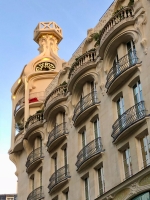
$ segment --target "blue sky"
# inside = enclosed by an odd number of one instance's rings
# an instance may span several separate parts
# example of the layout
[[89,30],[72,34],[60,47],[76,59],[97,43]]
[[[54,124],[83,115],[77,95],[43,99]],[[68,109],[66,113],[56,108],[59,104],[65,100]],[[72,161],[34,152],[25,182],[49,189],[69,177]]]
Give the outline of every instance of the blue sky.
[[0,178],[1,182],[0,189],[0,194],[5,193],[16,193],[16,178],[14,174],[15,168],[13,164],[9,162],[7,153],[10,146],[11,124],[11,115],[12,111],[11,104],[11,95],[10,91],[13,84],[19,76],[25,64],[26,64],[36,56],[39,54],[37,50],[38,46],[33,40],[33,31],[39,22],[55,21],[63,30],[63,39],[59,45],[59,51],[58,53],[61,58],[67,61],[69,60],[71,56],[86,36],[87,32],[87,29],[92,28],[96,25],[101,17],[112,2],[112,0],[106,0],[104,1],[96,0],[35,0],[0,0],[0,55],[1,59],[0,68],[0,160],[4,162],[0,170]]

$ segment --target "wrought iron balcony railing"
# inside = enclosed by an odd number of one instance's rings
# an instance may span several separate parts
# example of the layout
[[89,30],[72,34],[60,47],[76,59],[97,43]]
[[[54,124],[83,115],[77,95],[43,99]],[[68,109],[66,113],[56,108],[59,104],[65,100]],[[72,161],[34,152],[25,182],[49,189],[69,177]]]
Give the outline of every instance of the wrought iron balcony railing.
[[39,187],[34,190],[28,195],[27,200],[39,200],[43,198],[44,198],[43,187],[41,186]]
[[44,119],[43,112],[39,113],[37,113],[34,115],[29,117],[25,125],[26,130],[27,129],[31,126],[38,122],[41,122],[42,123]]
[[117,77],[118,77],[124,72],[128,69],[137,64],[138,63],[138,59],[136,55],[136,51],[134,50],[135,51],[131,51],[120,59],[118,61],[110,70],[108,73],[107,77],[107,81],[105,87],[108,89],[110,86],[114,81]]
[[69,80],[75,73],[75,72],[85,64],[87,63],[94,62],[96,59],[96,50],[94,49],[92,50],[91,50],[85,53],[77,59],[78,60],[74,62],[71,67],[69,74]]
[[99,153],[104,151],[103,148],[101,141],[101,138],[99,137],[89,143],[79,152],[77,156],[77,160],[76,164],[77,168],[81,168],[80,167],[84,162],[88,160],[92,157]]
[[109,31],[114,30],[112,29],[116,27],[114,26],[116,26],[124,20],[134,16],[134,12],[132,7],[130,6],[126,6],[128,7],[125,7],[118,12],[106,23],[101,32],[100,37],[100,46],[103,43],[106,37],[109,32]]
[[54,128],[49,134],[47,145],[48,149],[50,147],[51,143],[57,139],[58,138],[66,134],[68,134],[68,132],[66,126],[66,122],[63,123],[58,125],[54,127]]
[[40,147],[36,149],[31,152],[27,158],[26,167],[28,168],[35,162],[40,159],[44,157],[43,155],[42,148],[43,147]]
[[45,106],[48,107],[50,103],[58,97],[61,96],[65,96],[67,93],[67,84],[63,85],[61,85],[55,88],[46,98],[45,102]]
[[69,167],[68,163],[67,165],[66,165],[59,169],[57,171],[53,173],[49,180],[50,182],[48,188],[49,188],[49,192],[51,192],[52,188],[56,185],[69,178],[70,178]]
[[25,98],[24,97],[20,99],[17,103],[14,111],[14,115],[16,115],[17,111],[23,107],[25,103]]
[[99,103],[98,100],[97,96],[97,92],[95,91],[92,92],[81,99],[80,100],[76,106],[74,111],[73,120],[74,122],[80,114],[87,109],[92,106],[98,103]]
[[113,137],[115,141],[117,137],[126,129],[138,121],[144,118],[145,116],[146,118],[146,111],[144,103],[144,101],[142,101],[138,103],[134,105],[134,106],[130,108],[119,117],[115,122],[112,127],[113,129],[112,137]]

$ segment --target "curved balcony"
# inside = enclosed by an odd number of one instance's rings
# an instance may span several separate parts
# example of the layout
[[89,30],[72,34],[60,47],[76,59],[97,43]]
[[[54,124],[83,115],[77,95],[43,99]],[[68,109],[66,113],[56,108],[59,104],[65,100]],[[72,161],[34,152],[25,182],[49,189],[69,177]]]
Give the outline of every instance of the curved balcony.
[[43,103],[45,99],[44,91],[39,91],[41,92],[30,93],[29,96],[29,106],[32,107],[38,107],[39,106],[40,107]]
[[95,91],[92,92],[81,99],[80,100],[76,106],[74,112],[73,118],[74,124],[75,126],[84,119],[85,119],[86,116],[96,108],[99,103],[97,96],[97,92]]
[[69,75],[68,78],[70,79],[68,85],[68,90],[71,92],[76,79],[88,70],[94,67],[95,67],[96,61],[96,50],[94,49],[92,50],[91,50],[85,53],[76,60],[72,65],[70,69]]
[[120,59],[118,61],[110,70],[108,73],[105,87],[107,88],[107,92],[110,93],[122,83],[125,79],[131,75],[133,71],[134,71],[139,67],[137,55],[136,57],[136,51],[131,51],[130,54],[127,54]]
[[68,134],[68,131],[66,127],[66,122],[63,123],[58,125],[54,127],[54,128],[49,134],[47,145],[48,149],[49,152],[65,139],[67,134]]
[[24,130],[23,130],[19,132],[15,137],[14,145],[13,152],[15,152],[23,150],[23,142],[24,134]]
[[122,9],[113,16],[110,19],[105,25],[102,29],[101,31],[100,38],[100,56],[102,56],[101,53],[102,55],[107,44],[110,40],[112,38],[120,31],[124,28],[130,25],[134,25],[135,20],[134,18],[134,14],[133,7],[131,6],[127,6]]
[[99,137],[97,138],[91,142],[86,145],[78,154],[77,156],[77,160],[76,164],[77,168],[78,171],[89,165],[90,161],[91,162],[98,157],[99,157],[100,154],[104,151],[103,148],[101,141],[101,138]]
[[69,165],[66,165],[64,166],[56,171],[56,172],[53,173],[49,180],[49,182],[50,182],[48,186],[49,190],[49,193],[51,193],[58,189],[59,188],[64,186],[68,181],[71,176],[70,177],[69,169]]
[[14,114],[15,120],[18,121],[23,114],[24,111],[25,99],[24,97],[20,99],[17,103],[15,107]]
[[41,186],[39,187],[34,190],[28,195],[27,200],[39,200],[44,198],[43,187]]
[[42,126],[43,126],[44,120],[43,112],[39,113],[37,113],[34,115],[29,117],[25,125],[25,131],[26,129],[25,134],[25,138],[27,138],[32,131]]
[[46,118],[46,117],[51,109],[52,108],[59,103],[67,99],[67,84],[63,85],[62,85],[55,88],[47,97],[45,101],[44,117]]
[[131,133],[131,130],[138,127],[140,123],[142,123],[145,119],[146,115],[146,111],[144,103],[144,101],[141,101],[130,108],[119,117],[115,122],[112,127],[113,129],[112,138],[113,136],[113,142],[116,142],[125,137],[129,133]]
[[26,167],[27,167],[26,172],[29,173],[30,172],[39,165],[40,162],[41,164],[41,160],[42,161],[44,156],[43,155],[42,148],[40,147],[36,149],[31,152],[27,158]]

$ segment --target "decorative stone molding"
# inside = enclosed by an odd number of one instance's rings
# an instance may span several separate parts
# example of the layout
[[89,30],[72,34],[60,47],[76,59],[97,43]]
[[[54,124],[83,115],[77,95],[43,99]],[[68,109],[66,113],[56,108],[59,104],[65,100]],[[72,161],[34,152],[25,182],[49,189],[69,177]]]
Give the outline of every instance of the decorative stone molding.
[[111,196],[110,194],[107,198],[106,196],[106,200],[112,200],[113,198],[112,194]]
[[132,195],[137,194],[138,190],[138,186],[139,187],[136,181],[135,183],[131,184],[130,189],[130,195]]
[[45,92],[45,97],[47,97],[53,89],[57,87],[58,83],[59,75],[60,77],[60,72],[59,72],[49,85],[46,89]]
[[141,8],[140,14],[136,17],[135,22],[134,28],[135,26],[135,28],[138,32],[141,38],[141,43],[140,41],[142,48],[143,46],[144,52],[144,54],[147,55],[147,49],[148,51],[147,42],[147,38],[145,36],[144,26],[146,25],[147,21],[147,17],[145,11],[142,9]]
[[103,96],[104,96],[104,95],[106,92],[105,84],[102,82],[100,86],[100,89]]
[[139,186],[144,186],[150,184],[150,174],[149,174],[143,178],[139,183]]
[[114,200],[123,200],[127,197],[125,196],[128,196],[130,192],[130,189],[128,188],[125,189],[116,194],[116,197],[115,195]]
[[30,151],[31,153],[31,148],[29,144],[28,140],[24,139],[23,142],[23,146],[27,155],[29,155]]
[[39,38],[39,47],[38,49],[40,53],[41,53],[45,52],[44,53],[48,52],[49,53],[51,51],[55,54],[57,55],[58,49],[58,41],[56,37],[52,35],[46,34],[48,35],[44,35]]

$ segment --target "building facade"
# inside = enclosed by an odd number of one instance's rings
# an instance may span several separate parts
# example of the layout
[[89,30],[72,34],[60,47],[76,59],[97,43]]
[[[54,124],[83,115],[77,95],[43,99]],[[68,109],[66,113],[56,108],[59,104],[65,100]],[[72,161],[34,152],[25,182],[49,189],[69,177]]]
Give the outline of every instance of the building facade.
[[0,194],[0,200],[17,200],[17,195],[15,194]]
[[149,37],[150,23],[150,0],[115,0],[99,21],[95,28],[87,30],[87,36],[68,62],[61,60],[57,54],[59,42],[62,40],[62,29],[54,22],[43,22],[39,23],[34,32],[34,41],[39,44],[39,55],[26,65],[17,81],[14,84],[12,88],[12,124],[11,147],[9,151],[10,158],[16,166],[16,174],[18,178],[18,200],[40,200],[38,199],[54,200],[150,200],[150,94],[149,90],[150,80],[149,76],[150,50],[150,41]]

